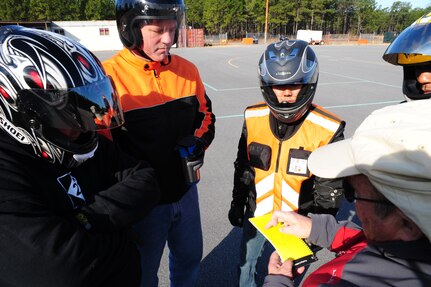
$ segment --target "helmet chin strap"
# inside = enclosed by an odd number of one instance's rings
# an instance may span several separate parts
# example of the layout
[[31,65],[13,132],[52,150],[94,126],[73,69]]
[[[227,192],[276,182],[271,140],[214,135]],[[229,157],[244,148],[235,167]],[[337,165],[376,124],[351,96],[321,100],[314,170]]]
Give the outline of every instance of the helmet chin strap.
[[135,54],[140,56],[149,61],[154,62],[154,60],[149,57],[143,50],[136,48],[132,50]]
[[95,148],[89,152],[84,154],[75,154],[74,153],[73,158],[77,163],[77,165],[79,165],[83,163],[87,160],[93,157],[98,147],[98,143]]

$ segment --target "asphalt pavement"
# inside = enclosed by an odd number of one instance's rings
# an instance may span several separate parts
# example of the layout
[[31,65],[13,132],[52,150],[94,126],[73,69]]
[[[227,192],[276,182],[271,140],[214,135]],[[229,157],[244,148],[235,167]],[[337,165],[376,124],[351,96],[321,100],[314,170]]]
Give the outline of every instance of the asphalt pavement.
[[[236,287],[236,277],[241,229],[232,227],[227,219],[227,215],[230,205],[233,182],[233,163],[236,157],[237,146],[243,121],[243,112],[246,106],[262,101],[257,76],[257,66],[259,59],[265,48],[264,44],[232,45],[216,47],[192,48],[173,48],[170,53],[180,55],[194,63],[199,69],[208,94],[213,104],[213,111],[216,116],[216,137],[206,153],[204,165],[201,170],[201,180],[198,186],[204,241],[204,253],[201,265],[201,270],[197,287]],[[401,88],[402,78],[402,69],[389,64],[381,59],[387,45],[361,45],[331,46],[312,46],[319,60],[320,74],[318,86],[314,101],[344,119],[347,124],[344,136],[350,137],[361,122],[371,111],[389,105],[398,103],[404,99]],[[165,250],[159,272],[160,287],[169,287],[167,250]],[[333,255],[328,252],[322,251],[318,253],[319,261],[311,266],[305,276],[319,265],[331,259]],[[352,218],[354,212],[349,205],[344,205],[339,218]],[[109,58],[115,51],[99,51],[94,53],[102,60]],[[266,258],[260,262],[261,268],[266,268]]]

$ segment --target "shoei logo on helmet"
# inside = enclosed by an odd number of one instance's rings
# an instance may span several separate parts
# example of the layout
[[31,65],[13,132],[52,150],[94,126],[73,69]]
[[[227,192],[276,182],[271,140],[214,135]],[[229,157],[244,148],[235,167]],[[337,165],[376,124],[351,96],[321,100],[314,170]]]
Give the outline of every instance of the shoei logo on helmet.
[[30,142],[25,135],[21,132],[20,133],[20,128],[19,128],[15,126],[9,121],[5,118],[3,114],[0,114],[0,126],[9,134],[18,141],[23,144],[30,144]]

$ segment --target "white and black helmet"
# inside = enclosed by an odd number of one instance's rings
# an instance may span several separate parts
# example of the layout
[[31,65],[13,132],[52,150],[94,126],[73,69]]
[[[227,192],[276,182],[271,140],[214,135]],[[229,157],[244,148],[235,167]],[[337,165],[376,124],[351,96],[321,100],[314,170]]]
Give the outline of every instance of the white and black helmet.
[[100,62],[91,52],[75,41],[51,32],[11,25],[0,27],[0,127],[27,150],[30,154],[44,159],[52,163],[58,163],[69,168],[76,166],[88,158],[92,156],[98,145],[97,131],[115,127],[121,125],[124,121],[117,95],[114,89],[110,78],[106,76]]
[[157,20],[167,20],[171,19],[177,21],[177,28],[173,45],[177,42],[178,36],[178,29],[182,21],[185,7],[183,0],[116,0],[116,19],[119,35],[122,42],[125,47],[132,50],[141,48],[143,41],[140,29],[143,23],[146,24],[150,20],[156,19]]
[[[319,72],[319,68],[317,58],[314,52],[309,46],[307,42],[300,40],[290,40],[275,43],[268,45],[265,51],[260,58],[258,68],[258,74],[261,90],[264,100],[275,117],[282,122],[289,123],[296,121],[305,114],[312,102],[317,86]],[[295,103],[279,103],[272,89],[273,86],[299,85],[303,85]]]
[[431,94],[424,94],[417,80],[416,69],[421,69],[421,66],[426,66],[427,70],[431,71],[431,12],[418,19],[411,25],[402,31],[388,47],[383,55],[383,59],[391,64],[403,66],[403,92],[408,100],[429,99]]

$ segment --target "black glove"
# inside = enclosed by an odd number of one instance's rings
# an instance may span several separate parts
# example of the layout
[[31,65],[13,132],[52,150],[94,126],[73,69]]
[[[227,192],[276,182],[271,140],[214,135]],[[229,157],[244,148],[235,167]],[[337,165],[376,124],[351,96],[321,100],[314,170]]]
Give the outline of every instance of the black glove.
[[229,211],[228,216],[230,223],[234,226],[241,227],[243,226],[244,216],[244,211],[245,207],[243,204],[239,204],[233,201],[231,203],[231,207]]
[[201,139],[196,137],[195,138],[195,147],[193,153],[194,156],[202,158],[202,163],[203,161],[203,160],[205,152],[205,146]]
[[185,156],[196,158],[201,158],[203,163],[203,160],[205,152],[205,146],[202,140],[199,138],[192,135],[191,135],[184,137],[177,141],[177,149],[183,152],[182,154],[183,158]]
[[185,176],[186,184],[191,185],[197,184],[200,179],[200,173],[199,169],[203,164],[205,152],[205,148],[201,140],[193,136],[187,136],[178,141],[177,148],[180,154],[184,176]]

